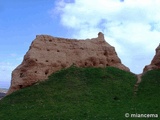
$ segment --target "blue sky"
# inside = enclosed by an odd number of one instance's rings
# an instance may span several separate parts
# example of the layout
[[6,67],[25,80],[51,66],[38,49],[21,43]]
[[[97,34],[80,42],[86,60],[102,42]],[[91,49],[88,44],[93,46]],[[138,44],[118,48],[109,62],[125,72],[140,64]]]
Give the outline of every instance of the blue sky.
[[155,53],[155,49],[160,42],[160,0],[0,0],[0,88],[8,88],[10,85],[11,75],[11,71],[14,69],[22,62],[24,54],[26,53],[31,43],[35,38],[39,34],[48,34],[54,36],[60,37],[75,38],[90,38],[97,37],[97,34],[100,30],[104,33],[106,41],[111,45],[115,47],[119,57],[121,58],[122,63],[129,67],[133,73],[141,73],[144,66],[150,63]]

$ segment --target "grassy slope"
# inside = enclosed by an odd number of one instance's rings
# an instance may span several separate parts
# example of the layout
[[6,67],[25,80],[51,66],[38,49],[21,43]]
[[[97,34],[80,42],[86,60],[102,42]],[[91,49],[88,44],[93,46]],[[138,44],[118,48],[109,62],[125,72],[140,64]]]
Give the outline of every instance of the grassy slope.
[[139,108],[139,113],[150,113],[159,114],[159,118],[160,116],[160,70],[151,70],[153,71],[148,71],[147,73],[142,76],[142,81],[140,85],[139,84],[139,89],[137,98],[138,102],[137,104],[137,108]]
[[[6,97],[0,101],[0,119],[7,120],[86,120],[102,120],[106,119],[123,120],[125,119],[124,113],[142,113],[140,112],[149,113],[158,113],[159,111],[157,92],[150,90],[154,95],[151,96],[155,99],[150,101],[150,98],[145,90],[152,85],[144,84],[139,86],[145,89],[140,89],[136,98],[133,94],[133,89],[136,82],[136,77],[132,74],[112,67],[102,68],[80,68],[72,67],[66,70],[62,70],[50,76],[48,80],[37,85],[32,86],[18,91]],[[155,78],[157,78],[156,74],[160,74],[159,70],[159,73],[155,73]],[[149,78],[144,76],[143,79],[147,79]],[[159,88],[155,88],[154,90],[159,90]],[[156,100],[156,104],[152,103]],[[153,78],[148,80],[154,80]],[[145,83],[145,80],[142,82]]]

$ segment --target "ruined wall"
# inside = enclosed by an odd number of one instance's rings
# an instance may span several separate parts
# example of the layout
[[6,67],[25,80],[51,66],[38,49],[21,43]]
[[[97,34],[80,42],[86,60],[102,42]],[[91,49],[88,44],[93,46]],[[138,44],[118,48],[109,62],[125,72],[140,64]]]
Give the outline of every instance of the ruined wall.
[[147,72],[147,71],[156,69],[160,69],[160,43],[158,47],[157,47],[155,51],[156,51],[156,53],[152,60],[150,65],[146,65],[144,69],[143,68],[143,72]]
[[124,70],[129,71],[129,69],[121,63],[121,61],[117,55],[115,48],[110,45],[105,41],[103,33],[99,32],[97,38],[83,40],[69,39],[54,37],[46,35],[37,35],[35,40],[32,43],[28,51],[24,57],[24,59],[22,63],[12,72],[12,77],[10,89],[9,88],[8,94],[9,94],[17,90],[34,84],[37,82],[47,79],[49,75],[63,68],[65,68],[69,67],[74,64],[75,65],[79,67],[100,67],[113,66]]

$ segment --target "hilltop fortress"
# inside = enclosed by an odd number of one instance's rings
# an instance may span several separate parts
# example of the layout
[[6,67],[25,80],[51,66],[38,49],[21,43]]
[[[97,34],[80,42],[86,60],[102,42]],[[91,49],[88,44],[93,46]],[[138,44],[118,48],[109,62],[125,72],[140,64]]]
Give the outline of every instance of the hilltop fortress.
[[32,43],[28,51],[24,57],[23,62],[12,72],[12,76],[11,85],[7,94],[9,94],[15,91],[25,87],[30,86],[40,81],[47,79],[49,75],[64,68],[67,68],[73,65],[80,67],[100,67],[113,66],[121,69],[127,71],[131,71],[126,66],[121,63],[121,61],[117,55],[117,54],[114,47],[110,45],[105,41],[103,33],[99,32],[97,38],[95,38],[83,40],[70,39],[54,37],[47,35],[37,35],[35,40]]

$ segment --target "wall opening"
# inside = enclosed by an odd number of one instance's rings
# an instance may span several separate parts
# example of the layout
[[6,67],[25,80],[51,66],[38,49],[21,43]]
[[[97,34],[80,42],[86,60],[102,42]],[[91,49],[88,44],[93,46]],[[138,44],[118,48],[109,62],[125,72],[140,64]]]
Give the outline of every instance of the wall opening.
[[49,72],[49,70],[46,70],[45,73],[46,76]]
[[24,85],[19,85],[20,90],[23,86]]
[[85,66],[87,66],[87,62],[85,62]]
[[114,62],[113,58],[111,61],[112,62]]
[[22,73],[20,73],[20,78],[24,77],[24,74]]

